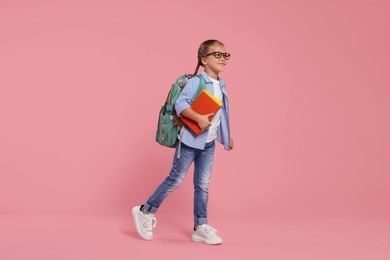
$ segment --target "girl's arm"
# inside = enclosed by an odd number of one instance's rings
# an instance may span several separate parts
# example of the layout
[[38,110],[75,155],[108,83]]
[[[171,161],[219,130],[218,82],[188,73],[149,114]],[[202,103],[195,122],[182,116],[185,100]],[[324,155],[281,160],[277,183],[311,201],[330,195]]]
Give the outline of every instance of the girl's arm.
[[191,104],[198,87],[200,83],[200,79],[198,77],[194,77],[187,82],[186,85],[179,96],[175,104],[175,109],[178,116],[184,116],[193,120],[198,123],[199,127],[203,130],[207,129],[211,124],[208,117],[214,114],[202,115],[197,113],[191,109]]
[[198,123],[199,127],[203,130],[202,131],[207,129],[211,124],[210,120],[209,122],[209,117],[213,115],[214,113],[207,114],[205,115],[201,115],[197,113],[190,107],[181,112],[181,116],[182,115],[193,120]]

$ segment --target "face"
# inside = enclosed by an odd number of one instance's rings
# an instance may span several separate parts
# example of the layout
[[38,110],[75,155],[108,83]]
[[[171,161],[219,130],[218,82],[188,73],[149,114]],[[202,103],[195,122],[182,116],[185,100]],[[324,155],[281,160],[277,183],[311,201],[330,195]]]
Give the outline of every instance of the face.
[[[224,71],[227,65],[227,61],[222,54],[219,58],[215,57],[216,56],[212,54],[202,58],[202,62],[206,71],[208,70],[214,74],[218,75],[219,73]],[[208,54],[215,52],[220,52],[223,54],[226,53],[225,47],[223,45],[217,44],[213,44],[215,45],[210,45],[208,49]]]

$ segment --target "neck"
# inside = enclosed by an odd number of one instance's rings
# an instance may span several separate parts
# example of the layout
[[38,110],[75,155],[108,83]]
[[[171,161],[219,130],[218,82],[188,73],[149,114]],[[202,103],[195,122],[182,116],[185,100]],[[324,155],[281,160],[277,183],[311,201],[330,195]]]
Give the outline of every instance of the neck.
[[206,68],[205,71],[208,76],[216,80],[218,80],[219,76],[219,74]]

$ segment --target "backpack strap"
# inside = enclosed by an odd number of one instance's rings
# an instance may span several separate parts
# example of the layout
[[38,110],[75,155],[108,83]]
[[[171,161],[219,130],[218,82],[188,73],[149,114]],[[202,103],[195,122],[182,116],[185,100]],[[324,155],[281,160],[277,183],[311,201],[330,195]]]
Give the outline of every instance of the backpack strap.
[[197,75],[198,78],[200,78],[200,83],[198,87],[197,91],[194,97],[194,100],[198,97],[203,90],[206,89],[206,82],[204,78],[201,74]]

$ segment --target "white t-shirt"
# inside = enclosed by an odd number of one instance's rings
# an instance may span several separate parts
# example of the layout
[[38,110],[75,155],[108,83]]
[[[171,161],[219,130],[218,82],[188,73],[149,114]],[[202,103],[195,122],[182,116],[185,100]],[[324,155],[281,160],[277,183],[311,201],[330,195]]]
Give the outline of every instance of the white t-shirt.
[[[211,121],[211,125],[208,129],[208,135],[206,141],[207,143],[212,141],[216,139],[217,135],[217,131],[220,124],[220,109],[213,117]],[[213,82],[214,92],[214,97],[220,101],[222,102],[223,100],[223,94],[222,94],[220,86],[219,81],[211,78],[209,79]]]

